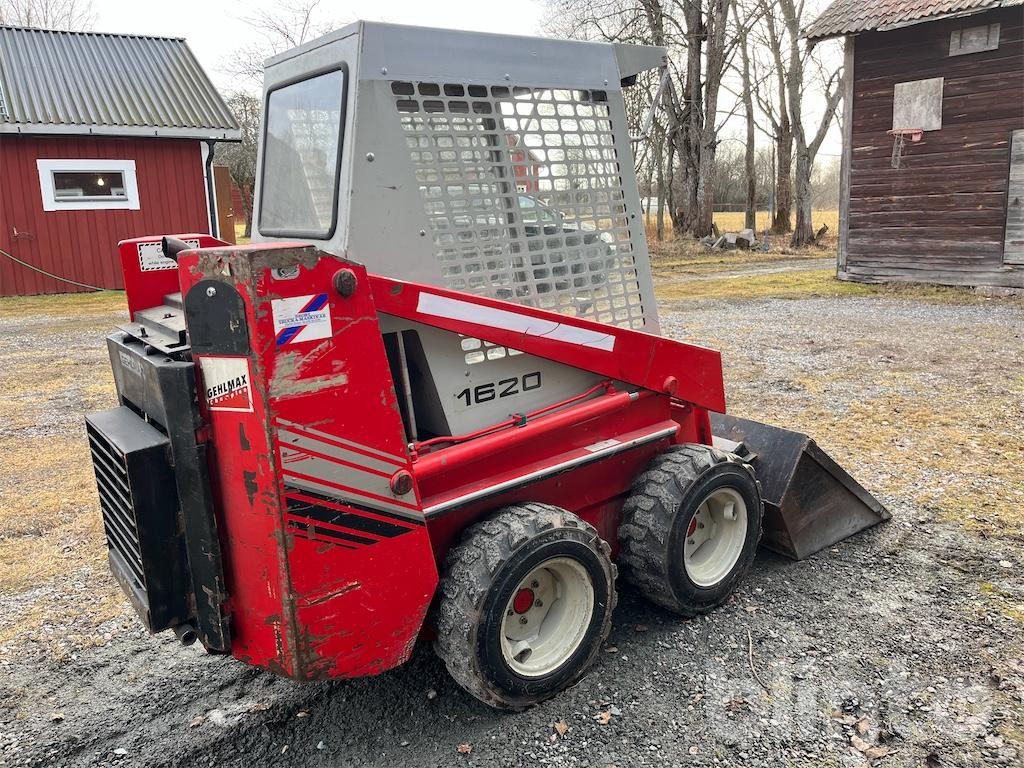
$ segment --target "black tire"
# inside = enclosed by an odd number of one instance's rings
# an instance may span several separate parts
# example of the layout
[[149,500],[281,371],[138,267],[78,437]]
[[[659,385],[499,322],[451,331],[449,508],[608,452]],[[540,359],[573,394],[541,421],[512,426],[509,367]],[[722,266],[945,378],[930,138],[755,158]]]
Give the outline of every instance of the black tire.
[[[750,467],[733,455],[702,445],[688,444],[674,447],[655,457],[634,483],[623,510],[623,521],[619,530],[620,552],[619,561],[625,578],[649,600],[675,613],[688,617],[704,614],[723,603],[735,589],[752,564],[760,538],[763,507],[759,486]],[[730,487],[741,496],[746,507],[747,527],[738,559],[725,576],[712,586],[700,586],[689,577],[684,560],[684,542],[698,508],[711,493],[724,487]]]
[[[608,544],[600,539],[595,529],[574,515],[558,507],[537,503],[526,503],[505,508],[465,531],[461,542],[449,552],[440,584],[440,597],[435,609],[434,624],[437,634],[435,649],[458,684],[472,695],[494,708],[518,710],[541,701],[579,682],[594,661],[608,635],[616,596],[614,584],[616,575]],[[547,674],[529,677],[519,674],[506,662],[501,643],[503,619],[520,582],[551,558],[567,558],[583,567],[593,591],[593,608],[580,642],[564,662]]]

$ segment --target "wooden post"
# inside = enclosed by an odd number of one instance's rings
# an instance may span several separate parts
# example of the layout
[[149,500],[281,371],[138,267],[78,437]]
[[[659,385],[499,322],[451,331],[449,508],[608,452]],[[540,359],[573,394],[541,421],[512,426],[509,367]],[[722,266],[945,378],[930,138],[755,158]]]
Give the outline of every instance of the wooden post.
[[845,275],[849,233],[850,183],[852,152],[852,135],[854,100],[854,62],[855,36],[850,35],[845,38],[844,53],[845,87],[843,98],[842,148],[840,186],[837,274],[838,279],[845,279]]

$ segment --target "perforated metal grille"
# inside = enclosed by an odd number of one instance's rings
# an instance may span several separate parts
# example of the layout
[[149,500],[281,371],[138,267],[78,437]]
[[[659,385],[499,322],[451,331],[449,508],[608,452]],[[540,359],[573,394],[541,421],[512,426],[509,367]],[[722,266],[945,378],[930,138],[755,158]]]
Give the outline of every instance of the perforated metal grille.
[[[447,287],[628,327],[644,328],[644,310],[634,260],[629,223],[606,92],[558,90],[520,87],[395,81],[390,84],[431,229],[435,256],[441,265]],[[489,350],[471,350],[474,360],[488,357]]]

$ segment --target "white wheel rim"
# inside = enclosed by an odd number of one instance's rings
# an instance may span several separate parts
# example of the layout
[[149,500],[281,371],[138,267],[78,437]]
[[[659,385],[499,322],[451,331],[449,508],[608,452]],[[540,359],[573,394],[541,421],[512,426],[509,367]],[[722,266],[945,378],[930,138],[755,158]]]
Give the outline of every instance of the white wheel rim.
[[[501,649],[505,661],[511,670],[524,677],[539,677],[554,671],[567,661],[583,642],[593,615],[595,603],[593,584],[587,570],[576,559],[557,557],[544,562],[530,572],[518,585],[507,603],[501,625]],[[527,592],[533,597],[528,601],[525,596]]]
[[746,538],[748,521],[746,505],[741,495],[732,488],[719,488],[711,493],[702,501],[689,525],[684,545],[684,563],[687,575],[695,585],[706,588],[714,587],[729,575],[738,561]]

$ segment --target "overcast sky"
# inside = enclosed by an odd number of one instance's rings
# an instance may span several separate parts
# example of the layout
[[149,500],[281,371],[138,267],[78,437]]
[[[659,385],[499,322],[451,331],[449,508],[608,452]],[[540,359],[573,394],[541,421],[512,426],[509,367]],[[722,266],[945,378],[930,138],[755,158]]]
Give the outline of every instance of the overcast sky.
[[[272,0],[92,0],[97,16],[96,31],[141,34],[185,38],[207,72],[223,92],[237,91],[238,85],[226,70],[231,52],[259,40],[259,34],[243,20],[257,14],[261,8],[275,8],[283,3]],[[318,20],[339,26],[361,19],[418,25],[512,34],[539,35],[544,9],[544,0],[512,0],[508,2],[457,0],[322,0],[318,10]],[[827,155],[838,153],[841,143],[838,127],[834,126],[821,150],[822,160]],[[724,135],[743,136],[742,118],[735,118],[725,127]],[[827,0],[812,0],[808,7],[825,4]],[[809,111],[816,117],[814,105],[812,100]],[[758,136],[759,145],[765,143],[763,136]]]
[[[283,4],[271,0],[119,0],[92,0],[97,16],[96,31],[184,37],[206,70],[221,89],[230,90],[233,82],[222,70],[230,52],[258,38],[258,34],[242,20],[257,14],[261,8],[275,8]],[[317,11],[319,20],[336,22],[337,27],[359,19],[418,25],[526,35],[537,35],[544,4],[538,0],[514,0],[512,4],[462,0],[323,0]]]

